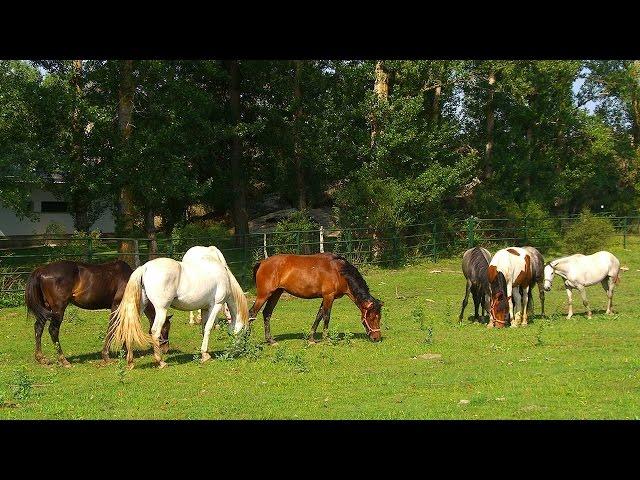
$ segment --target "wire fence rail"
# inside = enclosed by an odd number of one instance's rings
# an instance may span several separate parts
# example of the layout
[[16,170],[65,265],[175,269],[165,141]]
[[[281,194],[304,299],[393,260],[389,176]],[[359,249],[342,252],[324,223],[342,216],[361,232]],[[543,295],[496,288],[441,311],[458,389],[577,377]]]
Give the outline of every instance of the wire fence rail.
[[[223,253],[231,269],[245,289],[252,287],[252,267],[258,260],[280,253],[309,254],[323,252],[333,252],[344,256],[356,265],[369,264],[392,268],[402,266],[406,261],[424,258],[436,259],[456,254],[479,244],[492,249],[506,246],[545,245],[554,239],[547,235],[540,235],[539,225],[527,217],[520,219],[470,217],[466,219],[408,225],[399,228],[382,230],[366,228],[326,229],[303,231],[252,233],[245,236],[157,238],[157,253],[152,253],[151,242],[148,238],[127,238],[78,235],[44,235],[17,237],[0,237],[0,296],[23,294],[26,278],[36,266],[58,260],[72,260],[90,263],[101,263],[123,258],[134,267],[156,257],[168,257],[180,260],[186,251],[194,245],[216,245]],[[637,243],[640,236],[640,216],[608,216],[624,249],[631,242]],[[556,241],[573,223],[577,217],[556,217],[551,219]],[[123,253],[124,244],[129,248]]]

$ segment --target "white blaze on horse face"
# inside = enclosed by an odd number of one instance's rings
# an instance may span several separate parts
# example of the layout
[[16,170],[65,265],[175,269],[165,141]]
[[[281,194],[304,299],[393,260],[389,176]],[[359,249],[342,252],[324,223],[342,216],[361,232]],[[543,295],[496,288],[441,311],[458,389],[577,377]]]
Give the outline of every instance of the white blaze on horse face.
[[552,266],[550,265],[546,265],[544,269],[544,288],[546,291],[550,291],[554,275],[554,270]]

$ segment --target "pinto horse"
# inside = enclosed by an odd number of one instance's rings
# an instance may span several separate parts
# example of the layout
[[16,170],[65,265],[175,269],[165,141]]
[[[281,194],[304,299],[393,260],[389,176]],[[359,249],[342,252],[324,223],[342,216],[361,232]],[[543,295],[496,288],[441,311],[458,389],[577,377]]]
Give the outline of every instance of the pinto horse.
[[284,291],[297,297],[307,299],[322,298],[322,303],[310,332],[310,342],[315,343],[314,337],[320,320],[324,319],[323,339],[327,338],[331,310],[334,300],[346,295],[357,305],[361,312],[361,320],[369,337],[373,342],[381,339],[380,329],[381,309],[383,303],[370,294],[368,285],[356,268],[343,257],[330,253],[322,253],[310,255],[283,254],[270,257],[261,261],[254,266],[253,275],[258,295],[250,311],[250,321],[254,320],[257,314],[266,302],[263,314],[266,343],[276,344],[270,332],[270,317],[281,295]]
[[489,285],[487,275],[487,270],[491,259],[491,255],[489,251],[481,247],[475,247],[468,250],[463,254],[462,269],[466,282],[465,296],[463,300],[459,320],[462,321],[465,309],[468,302],[469,294],[471,291],[474,303],[475,321],[479,321],[478,311],[480,305],[482,308],[482,315],[490,310],[489,291]]
[[[46,322],[50,321],[49,332],[57,351],[59,361],[66,367],[70,366],[64,355],[59,339],[59,332],[66,308],[70,303],[80,308],[89,310],[108,309],[114,312],[121,302],[127,282],[133,270],[126,262],[119,260],[101,264],[90,264],[72,261],[58,261],[38,267],[32,272],[27,281],[25,291],[25,301],[27,308],[35,317],[35,360],[42,364],[49,363],[41,349],[41,338]],[[111,319],[101,354],[105,363],[109,363],[109,343],[111,339]],[[164,352],[168,351],[168,337],[171,323],[167,322],[162,331],[162,347]],[[155,316],[153,306],[149,305],[144,312],[152,323]]]
[[[529,297],[529,290],[533,280],[531,255],[526,249],[517,247],[510,247],[496,252],[487,269],[487,276],[489,281],[491,298],[490,315],[490,320],[487,327],[491,328],[495,326],[504,327],[511,319],[511,327],[528,324],[528,314],[527,310]],[[512,300],[512,294],[515,294],[514,303]],[[517,309],[514,316],[514,304]],[[513,287],[521,287],[514,290]]]

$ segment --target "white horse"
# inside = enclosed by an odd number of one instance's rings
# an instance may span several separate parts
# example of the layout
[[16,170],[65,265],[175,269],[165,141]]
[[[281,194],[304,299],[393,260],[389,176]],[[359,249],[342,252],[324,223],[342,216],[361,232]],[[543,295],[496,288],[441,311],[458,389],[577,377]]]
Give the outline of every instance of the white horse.
[[571,318],[573,314],[572,301],[572,290],[577,288],[580,293],[589,318],[593,316],[587,300],[585,287],[600,283],[606,292],[608,299],[606,314],[612,314],[612,299],[614,287],[619,281],[620,262],[614,255],[606,251],[601,251],[588,256],[577,254],[554,260],[546,265],[544,271],[544,289],[550,292],[554,275],[557,274],[563,278],[569,302],[569,307],[567,319]]
[[[205,260],[212,261],[217,261],[227,267],[227,263],[222,253],[217,247],[213,246],[206,247],[202,246],[195,246],[186,251],[182,259],[182,262],[189,261],[195,261],[197,262]],[[201,324],[202,320],[202,312],[199,308],[197,315],[194,315],[194,311],[189,311],[189,325]],[[224,313],[228,323],[231,323],[231,316],[226,302],[224,305]]]
[[[136,345],[144,348],[152,343],[154,351],[154,358],[160,369],[167,365],[162,359],[159,344],[159,339],[169,306],[185,312],[201,308],[206,319],[201,347],[202,363],[211,358],[207,351],[210,333],[217,315],[222,308],[224,303],[228,304],[232,319],[230,328],[235,335],[248,325],[248,310],[247,301],[242,289],[229,269],[217,261],[181,262],[168,258],[156,258],[139,267],[132,273],[128,282],[120,305],[114,313],[112,347],[126,345],[128,367],[133,369],[133,349]],[[151,331],[151,337],[142,330],[140,322],[140,314],[149,300],[154,306],[156,314]]]
[[[491,300],[490,315],[490,320],[487,327],[492,328],[496,322],[500,326],[504,326],[510,318],[512,327],[528,324],[528,293],[533,281],[531,254],[526,249],[518,247],[510,247],[497,251],[488,265],[487,276],[489,283]],[[522,296],[520,294],[518,286],[522,289]]]

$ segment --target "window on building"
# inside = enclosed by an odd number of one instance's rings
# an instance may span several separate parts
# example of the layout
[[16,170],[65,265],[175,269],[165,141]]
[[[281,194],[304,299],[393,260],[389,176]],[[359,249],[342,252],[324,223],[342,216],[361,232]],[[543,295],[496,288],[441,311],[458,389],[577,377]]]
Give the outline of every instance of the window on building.
[[68,213],[68,206],[67,202],[59,201],[41,201],[41,213]]

